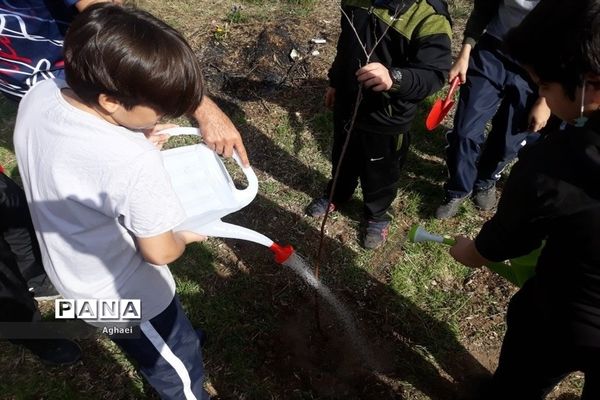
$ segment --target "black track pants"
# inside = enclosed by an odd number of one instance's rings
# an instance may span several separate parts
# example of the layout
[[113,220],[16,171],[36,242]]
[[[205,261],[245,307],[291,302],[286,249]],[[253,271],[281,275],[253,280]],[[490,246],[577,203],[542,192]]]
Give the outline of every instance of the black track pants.
[[[399,135],[379,134],[364,131],[355,128],[351,134],[350,141],[342,164],[333,199],[334,203],[342,203],[349,200],[360,182],[363,191],[364,213],[366,219],[376,221],[388,221],[392,219],[388,211],[397,194],[401,168],[405,161],[409,147],[410,138],[407,132]],[[340,161],[340,157],[347,133],[344,128],[344,121],[334,118],[334,140],[332,154],[332,177]],[[327,188],[326,197],[330,193],[332,181],[330,181]]]

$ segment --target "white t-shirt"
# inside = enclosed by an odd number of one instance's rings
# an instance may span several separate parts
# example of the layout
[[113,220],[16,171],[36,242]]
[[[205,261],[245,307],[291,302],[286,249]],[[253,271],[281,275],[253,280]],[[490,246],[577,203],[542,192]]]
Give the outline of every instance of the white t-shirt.
[[167,266],[156,266],[145,261],[137,250],[134,237],[151,237],[167,232],[184,220],[185,214],[162,163],[160,152],[140,133],[115,125],[72,106],[63,98],[60,88],[67,86],[63,81],[50,80],[39,83],[25,95],[19,106],[14,136],[17,160],[42,253],[44,266],[52,282],[65,299],[141,299],[142,321],[150,319],[162,312],[173,299],[175,291],[174,280]]

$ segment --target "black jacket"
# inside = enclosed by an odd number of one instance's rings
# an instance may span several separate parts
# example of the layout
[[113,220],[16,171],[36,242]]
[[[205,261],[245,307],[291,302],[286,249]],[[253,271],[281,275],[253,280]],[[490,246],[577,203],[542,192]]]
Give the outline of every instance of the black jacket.
[[[370,62],[379,62],[389,68],[398,68],[402,74],[402,80],[395,90],[382,93],[364,90],[357,126],[364,130],[379,133],[395,134],[404,132],[409,128],[416,111],[418,103],[442,87],[451,64],[451,28],[446,3],[440,0],[417,0],[396,2],[403,5],[398,18],[392,20],[395,1],[390,1],[388,6],[373,7],[374,0],[342,0],[342,8],[352,21],[357,32],[369,52],[377,40],[383,36],[371,58]],[[350,116],[356,97],[358,86],[355,74],[358,69],[366,64],[366,57],[353,29],[346,17],[341,15],[341,32],[337,47],[337,53],[329,73],[330,85],[336,89],[336,111]]]
[[524,149],[512,170],[493,218],[484,225],[475,242],[477,248],[483,256],[493,261],[499,261],[526,254],[539,247],[545,238],[546,243],[539,258],[532,284],[536,305],[547,321],[557,322],[554,328],[569,336],[576,344],[600,347],[600,116],[596,116],[582,128],[568,127],[564,130],[551,133],[545,139]]

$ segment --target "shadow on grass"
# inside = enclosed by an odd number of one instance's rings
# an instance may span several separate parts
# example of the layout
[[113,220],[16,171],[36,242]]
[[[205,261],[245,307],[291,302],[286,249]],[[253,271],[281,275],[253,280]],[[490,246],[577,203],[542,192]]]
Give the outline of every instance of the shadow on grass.
[[[331,150],[333,130],[333,123],[330,111],[324,107],[324,94],[329,82],[324,79],[304,79],[300,86],[290,85],[282,86],[262,81],[257,81],[242,77],[228,77],[220,91],[239,101],[254,101],[259,100],[263,102],[267,100],[269,104],[276,104],[286,110],[291,126],[298,130],[308,128],[321,153],[328,159],[331,154]],[[294,143],[294,151],[298,152],[304,145],[297,134]]]
[[[197,310],[189,315],[195,322],[204,325],[209,335],[205,356],[211,382],[223,399],[237,398],[243,393],[249,398],[277,398],[286,399],[319,398],[368,399],[407,398],[414,388],[435,400],[469,397],[465,393],[477,386],[473,383],[489,373],[458,341],[455,332],[445,323],[437,320],[357,265],[361,254],[335,240],[326,239],[325,261],[321,267],[322,280],[350,310],[366,342],[371,361],[365,362],[339,321],[326,304],[320,300],[318,324],[315,312],[315,295],[293,272],[274,264],[270,251],[251,242],[226,240],[234,254],[216,260],[197,254],[186,255],[180,267],[174,265],[173,272],[183,281],[199,281],[202,291],[182,296],[184,304]],[[280,242],[292,242],[300,254],[311,255],[317,244],[319,231],[309,223],[260,195],[244,212],[229,216],[228,221],[256,230]],[[193,260],[197,256],[204,257],[206,266]],[[197,267],[184,266],[191,263]]]
[[[322,173],[306,165],[297,158],[290,154],[275,141],[247,120],[245,112],[237,104],[224,98],[216,96],[212,98],[219,106],[235,123],[241,133],[253,167],[265,172],[283,184],[297,191],[305,193],[312,197],[322,195],[322,188],[327,184],[327,179]],[[295,131],[294,136],[298,137],[299,124],[294,122],[290,124]],[[296,139],[295,147],[302,146]],[[296,153],[300,150],[296,149]]]

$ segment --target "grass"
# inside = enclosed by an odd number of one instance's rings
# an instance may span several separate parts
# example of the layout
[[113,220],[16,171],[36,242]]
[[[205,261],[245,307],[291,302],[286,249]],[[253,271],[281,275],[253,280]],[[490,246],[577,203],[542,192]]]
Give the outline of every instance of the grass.
[[[431,215],[440,200],[445,177],[443,128],[427,133],[421,122],[435,95],[424,103],[412,129],[413,143],[394,207],[395,219],[386,246],[372,253],[362,249],[357,241],[361,210],[360,196],[328,222],[321,278],[350,310],[377,357],[385,364],[385,380],[374,383],[362,375],[346,375],[353,350],[341,331],[324,339],[314,331],[314,296],[295,275],[273,263],[270,252],[260,246],[241,241],[212,239],[203,244],[189,246],[184,255],[171,266],[185,310],[195,326],[200,326],[209,334],[204,353],[209,387],[224,399],[269,399],[364,398],[445,399],[465,370],[476,365],[474,354],[480,352],[495,360],[504,326],[502,316],[512,288],[485,271],[474,272],[453,262],[444,245],[406,243],[405,236],[410,225],[418,222],[433,232],[475,234],[486,218],[467,203],[458,218],[447,221],[433,221]],[[321,221],[303,217],[303,209],[313,196],[319,195],[330,174],[329,152],[331,144],[332,114],[321,107],[326,69],[334,55],[338,13],[335,0],[246,0],[242,2],[187,0],[138,0],[139,4],[184,32],[195,49],[207,49],[217,40],[224,49],[231,52],[254,45],[249,39],[257,37],[265,25],[282,23],[299,27],[304,43],[317,36],[329,37],[328,44],[320,49],[322,56],[311,64],[320,78],[309,83],[320,90],[289,86],[274,92],[260,93],[260,100],[236,101],[223,94],[224,107],[243,135],[260,182],[259,196],[245,209],[226,220],[261,232],[279,242],[293,244],[298,251],[314,264]],[[157,399],[125,357],[105,337],[81,341],[85,356],[80,363],[65,369],[46,369],[31,355],[5,342],[0,342],[0,399]],[[12,177],[18,177],[11,138],[17,108],[0,100],[0,161]],[[222,69],[237,75],[249,74],[243,67],[243,55],[231,60],[219,60]],[[471,3],[457,0],[449,3],[456,21],[463,23]],[[577,377],[554,394],[577,392],[581,380]],[[336,321],[326,318],[327,310],[321,306],[323,330],[335,329]],[[216,39],[215,27],[228,23],[227,34]],[[176,137],[169,146],[187,145],[194,140]],[[370,397],[359,395],[361,386],[371,389]],[[43,305],[47,316],[52,314],[51,306]],[[493,369],[494,361],[483,366]]]

